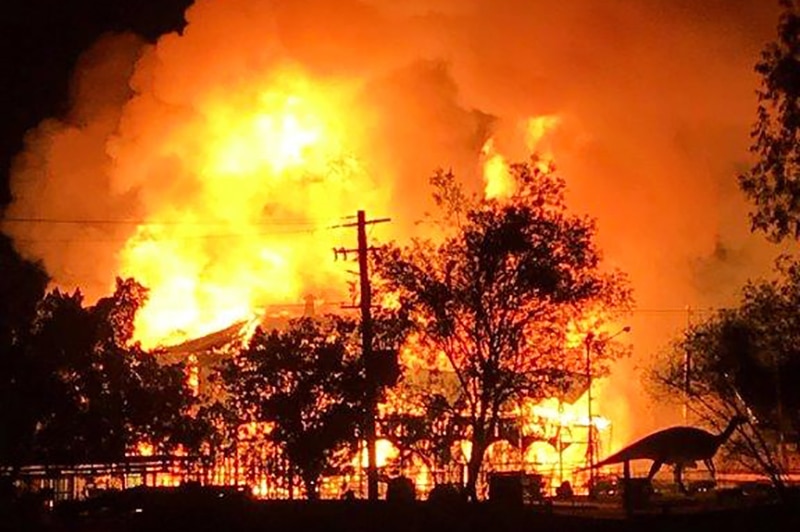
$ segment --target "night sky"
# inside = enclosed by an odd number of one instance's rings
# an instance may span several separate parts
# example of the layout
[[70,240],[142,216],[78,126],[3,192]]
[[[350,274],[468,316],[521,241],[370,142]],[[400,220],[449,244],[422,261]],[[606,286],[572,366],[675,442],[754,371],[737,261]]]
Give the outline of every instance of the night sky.
[[4,207],[10,199],[8,186],[9,166],[14,155],[22,149],[24,133],[46,117],[62,113],[68,103],[70,75],[79,55],[104,33],[131,31],[149,40],[154,40],[163,33],[180,29],[184,23],[183,13],[191,0],[5,0],[0,8],[0,64],[3,72],[0,78],[0,115],[2,119],[0,130],[0,201]]

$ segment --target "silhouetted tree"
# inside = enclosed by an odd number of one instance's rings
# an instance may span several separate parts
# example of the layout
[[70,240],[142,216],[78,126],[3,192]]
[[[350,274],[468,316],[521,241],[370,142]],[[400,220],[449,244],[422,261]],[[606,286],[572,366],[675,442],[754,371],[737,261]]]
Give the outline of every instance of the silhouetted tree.
[[797,0],[781,0],[782,10],[777,29],[777,40],[766,46],[755,71],[761,76],[761,86],[758,92],[759,102],[756,121],[751,134],[753,140],[751,151],[758,157],[753,167],[739,178],[741,187],[756,207],[751,214],[752,228],[765,232],[773,240],[800,237],[800,13]]
[[17,254],[7,236],[0,233],[0,289],[0,345],[4,350],[19,340],[32,321],[38,304],[45,293],[49,279],[47,275],[40,265],[27,261]]
[[[747,415],[751,423],[738,432],[731,450],[731,457],[770,476],[776,485],[781,485],[783,467],[779,445],[780,441],[800,443],[800,391],[796,385],[800,374],[800,264],[785,257],[776,262],[777,279],[771,281],[749,282],[745,287],[738,307],[719,311],[701,323],[689,327],[648,371],[651,390],[657,398],[684,401],[699,420],[718,427],[725,425],[733,414]],[[689,385],[687,390],[685,357],[688,352],[690,362]]]
[[28,463],[71,463],[121,460],[138,442],[149,442],[159,453],[173,450],[179,445],[192,446],[194,431],[189,412],[194,402],[182,365],[162,366],[154,354],[145,352],[132,340],[134,315],[146,297],[146,290],[131,279],[118,281],[115,293],[90,307],[84,307],[81,292],[69,294],[55,290],[43,298],[17,349],[12,353],[14,370],[10,377],[14,385],[6,399],[20,411],[16,421],[14,447],[2,458],[17,465]]
[[[479,199],[467,197],[450,174],[437,174],[433,181],[437,189],[434,198],[441,207],[448,232],[442,241],[418,240],[406,247],[390,246],[377,256],[378,272],[390,288],[396,291],[414,326],[417,356],[429,358],[431,368],[448,369],[456,375],[459,391],[457,399],[437,397],[434,405],[449,405],[455,417],[466,418],[471,446],[466,490],[473,499],[485,451],[499,427],[500,415],[515,400],[555,396],[568,385],[574,370],[584,367],[583,350],[567,350],[567,328],[591,311],[600,311],[611,317],[630,304],[630,292],[624,276],[618,272],[604,273],[600,268],[600,254],[593,241],[595,230],[592,220],[568,214],[564,200],[564,182],[551,171],[542,169],[538,161],[525,164],[511,165],[510,172],[516,184],[513,193],[503,199]],[[594,371],[605,372],[614,349],[593,354]]]
[[431,370],[427,371],[405,369],[403,377],[397,387],[390,391],[392,395],[390,406],[382,419],[386,437],[390,439],[398,449],[401,467],[413,462],[414,458],[421,460],[429,469],[442,472],[460,473],[454,470],[464,463],[459,445],[469,424],[465,417],[453,406],[460,404],[458,391],[454,394],[445,392],[458,386],[452,372]]
[[0,428],[0,462],[19,466],[30,447],[29,435],[35,422],[31,414],[32,404],[19,400],[26,395],[22,390],[26,383],[25,377],[31,370],[27,360],[22,354],[37,307],[45,293],[48,281],[47,275],[39,265],[27,261],[18,255],[6,235],[0,234]]
[[[198,407],[198,411],[195,417],[193,426],[196,430],[199,456],[206,467],[213,467],[219,457],[230,457],[235,456],[237,450],[237,441],[240,419],[235,409],[234,401],[223,398],[224,391],[216,390],[216,397],[208,399]],[[209,384],[215,384],[219,379],[219,373],[212,373],[209,377]]]
[[355,322],[343,318],[330,316],[321,321],[305,318],[293,320],[286,331],[257,329],[246,349],[222,365],[220,373],[233,408],[238,414],[240,423],[272,423],[270,438],[279,445],[290,462],[298,469],[305,486],[307,498],[318,498],[318,481],[321,476],[336,471],[352,453],[358,442],[358,431],[364,419],[365,384],[363,366],[359,357]]

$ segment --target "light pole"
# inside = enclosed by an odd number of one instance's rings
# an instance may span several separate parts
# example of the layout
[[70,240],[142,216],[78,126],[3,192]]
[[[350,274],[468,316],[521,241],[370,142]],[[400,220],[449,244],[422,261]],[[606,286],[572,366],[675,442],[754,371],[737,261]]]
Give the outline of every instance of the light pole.
[[[591,353],[594,342],[594,333],[590,331],[586,336],[585,342],[586,352],[587,401],[588,428],[587,447],[587,459],[589,470],[589,489],[591,490],[594,486],[595,481],[594,462],[595,448],[594,429],[594,425],[592,417],[592,382],[591,359]],[[614,334],[602,340],[603,345],[623,333],[627,333],[631,330],[630,326],[625,326]]]

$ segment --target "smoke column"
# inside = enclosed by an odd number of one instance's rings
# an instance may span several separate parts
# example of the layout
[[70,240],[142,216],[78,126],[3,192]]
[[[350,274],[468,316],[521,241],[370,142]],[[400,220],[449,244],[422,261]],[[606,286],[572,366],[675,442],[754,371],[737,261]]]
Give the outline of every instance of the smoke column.
[[[463,1],[315,0],[301,1],[199,0],[186,13],[187,27],[150,45],[131,35],[107,35],[84,53],[75,71],[70,113],[44,122],[29,133],[12,171],[13,201],[6,218],[43,218],[95,222],[70,224],[3,223],[25,256],[42,260],[57,287],[82,289],[91,299],[107,293],[117,274],[132,274],[131,257],[148,253],[145,243],[160,230],[186,248],[175,269],[193,268],[164,300],[190,293],[198,302],[217,296],[201,286],[204,280],[224,286],[230,278],[280,281],[234,294],[249,306],[277,300],[296,302],[305,290],[320,294],[348,278],[327,271],[333,245],[350,245],[345,233],[322,233],[306,254],[283,267],[281,250],[297,237],[285,225],[298,220],[310,224],[348,214],[362,206],[395,220],[380,236],[399,239],[422,229],[415,224],[430,207],[425,184],[435,168],[447,168],[481,189],[481,150],[489,137],[509,161],[526,157],[524,123],[530,116],[557,115],[559,124],[547,134],[547,146],[568,183],[572,208],[597,217],[607,261],[632,275],[639,310],[631,319],[635,355],[612,376],[603,395],[629,400],[600,401],[616,411],[603,414],[644,418],[634,369],[686,322],[685,305],[701,308],[730,304],[744,278],[765,273],[776,251],[748,231],[745,206],[734,177],[747,163],[748,132],[755,115],[756,77],[752,69],[762,45],[771,38],[778,10],[762,1],[545,2],[472,0]],[[274,158],[252,164],[233,155],[247,143],[247,128],[232,125],[238,143],[212,149],[220,124],[235,124],[244,109],[278,108],[293,118],[274,127],[303,127],[297,146],[280,153],[286,160],[277,168]],[[265,257],[265,247],[225,240],[222,248],[208,243],[208,232],[240,234],[252,219],[281,221],[283,225],[267,226],[274,257]],[[319,123],[291,107],[297,92],[311,95],[302,102],[331,114]],[[305,148],[316,142],[315,131],[335,132],[324,158]],[[652,428],[644,422],[614,436],[620,440]],[[251,181],[212,181],[221,169]],[[320,189],[314,175],[351,184]],[[137,225],[146,219],[175,224],[179,229]],[[156,258],[166,270],[172,255],[160,249]],[[224,319],[240,317],[242,309],[233,304]],[[295,158],[303,158],[304,173],[294,168]],[[245,265],[261,261],[257,275]],[[331,161],[345,168],[337,175]],[[271,175],[285,180],[270,185]]]

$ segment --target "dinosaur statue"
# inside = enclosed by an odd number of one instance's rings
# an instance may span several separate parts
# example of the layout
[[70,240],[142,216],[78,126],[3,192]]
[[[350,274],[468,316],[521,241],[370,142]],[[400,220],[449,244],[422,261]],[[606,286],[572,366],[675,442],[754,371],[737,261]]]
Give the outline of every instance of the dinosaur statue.
[[744,416],[734,416],[724,431],[719,434],[713,434],[698,428],[686,426],[671,427],[651,434],[637,441],[593,465],[592,468],[598,468],[608,465],[640,459],[654,460],[647,477],[649,482],[664,464],[674,465],[674,479],[681,491],[687,493],[682,481],[683,468],[696,466],[696,461],[703,461],[713,479],[716,474],[713,458],[722,444],[726,442],[738,426],[748,421]]

